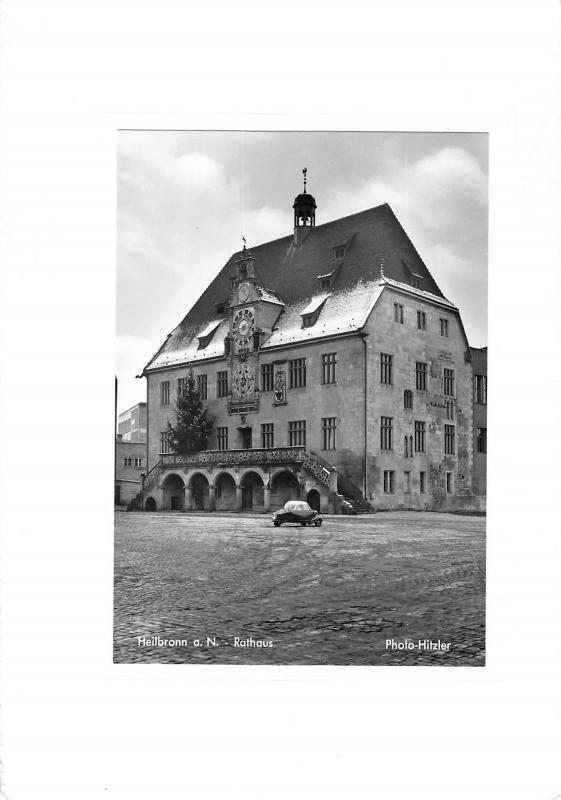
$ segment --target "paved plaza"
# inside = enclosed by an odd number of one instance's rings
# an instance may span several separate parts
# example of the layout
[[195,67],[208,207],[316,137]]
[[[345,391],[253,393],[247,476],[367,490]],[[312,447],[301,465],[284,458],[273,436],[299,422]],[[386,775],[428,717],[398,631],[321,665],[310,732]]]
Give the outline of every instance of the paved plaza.
[[303,664],[366,665],[484,665],[485,636],[485,519],[480,517],[416,512],[389,512],[354,517],[326,516],[322,528],[273,527],[270,516],[223,514],[115,513],[115,627],[114,660],[118,663]]

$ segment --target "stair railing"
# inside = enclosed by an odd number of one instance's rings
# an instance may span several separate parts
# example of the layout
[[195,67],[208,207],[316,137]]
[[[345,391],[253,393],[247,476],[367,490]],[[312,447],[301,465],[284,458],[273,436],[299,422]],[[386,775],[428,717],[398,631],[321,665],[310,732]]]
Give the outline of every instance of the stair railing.
[[[362,490],[339,472],[338,473],[337,481],[338,485],[338,492],[343,494],[356,500],[364,501],[364,498]],[[311,451],[310,456],[328,471],[334,469],[334,467],[317,454]]]
[[142,492],[149,488],[157,477],[161,474],[162,470],[162,462],[160,459],[149,471],[145,476],[142,486]]

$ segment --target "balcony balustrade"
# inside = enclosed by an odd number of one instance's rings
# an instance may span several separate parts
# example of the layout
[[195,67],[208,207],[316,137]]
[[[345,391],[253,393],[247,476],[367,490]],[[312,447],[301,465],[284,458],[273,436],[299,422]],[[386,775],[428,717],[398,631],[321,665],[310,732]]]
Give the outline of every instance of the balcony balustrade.
[[304,446],[292,447],[264,448],[221,450],[210,450],[189,454],[161,454],[161,467],[165,469],[176,466],[210,466],[239,465],[251,465],[302,464],[306,456]]

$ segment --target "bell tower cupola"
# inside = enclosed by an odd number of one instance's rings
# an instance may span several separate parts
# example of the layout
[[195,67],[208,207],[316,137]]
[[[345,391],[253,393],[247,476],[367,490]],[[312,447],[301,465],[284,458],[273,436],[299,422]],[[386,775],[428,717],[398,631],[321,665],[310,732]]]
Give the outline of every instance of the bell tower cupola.
[[243,240],[243,250],[236,262],[237,271],[237,275],[236,277],[238,281],[244,281],[248,279],[255,279],[255,259],[251,253],[246,248],[246,241],[244,235]]
[[311,228],[315,227],[315,212],[317,207],[315,199],[311,194],[307,193],[307,168],[303,168],[304,184],[304,191],[296,197],[293,205],[294,213],[294,243],[297,245],[304,241],[308,234]]

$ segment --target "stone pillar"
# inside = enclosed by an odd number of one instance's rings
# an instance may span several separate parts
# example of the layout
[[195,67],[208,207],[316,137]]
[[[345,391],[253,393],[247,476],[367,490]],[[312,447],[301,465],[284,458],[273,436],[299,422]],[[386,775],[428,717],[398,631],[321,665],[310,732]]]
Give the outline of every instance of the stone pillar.
[[215,511],[216,505],[216,487],[213,485],[209,485],[209,512]]
[[338,472],[334,466],[330,474],[330,481],[329,488],[330,492],[338,493]]
[[242,497],[242,486],[240,485],[236,485],[236,495],[235,510],[238,511],[242,511],[243,500]]
[[264,512],[270,512],[271,508],[271,491],[269,485],[264,486]]
[[192,490],[190,486],[185,486],[184,493],[184,510],[187,511],[191,510],[192,502]]

